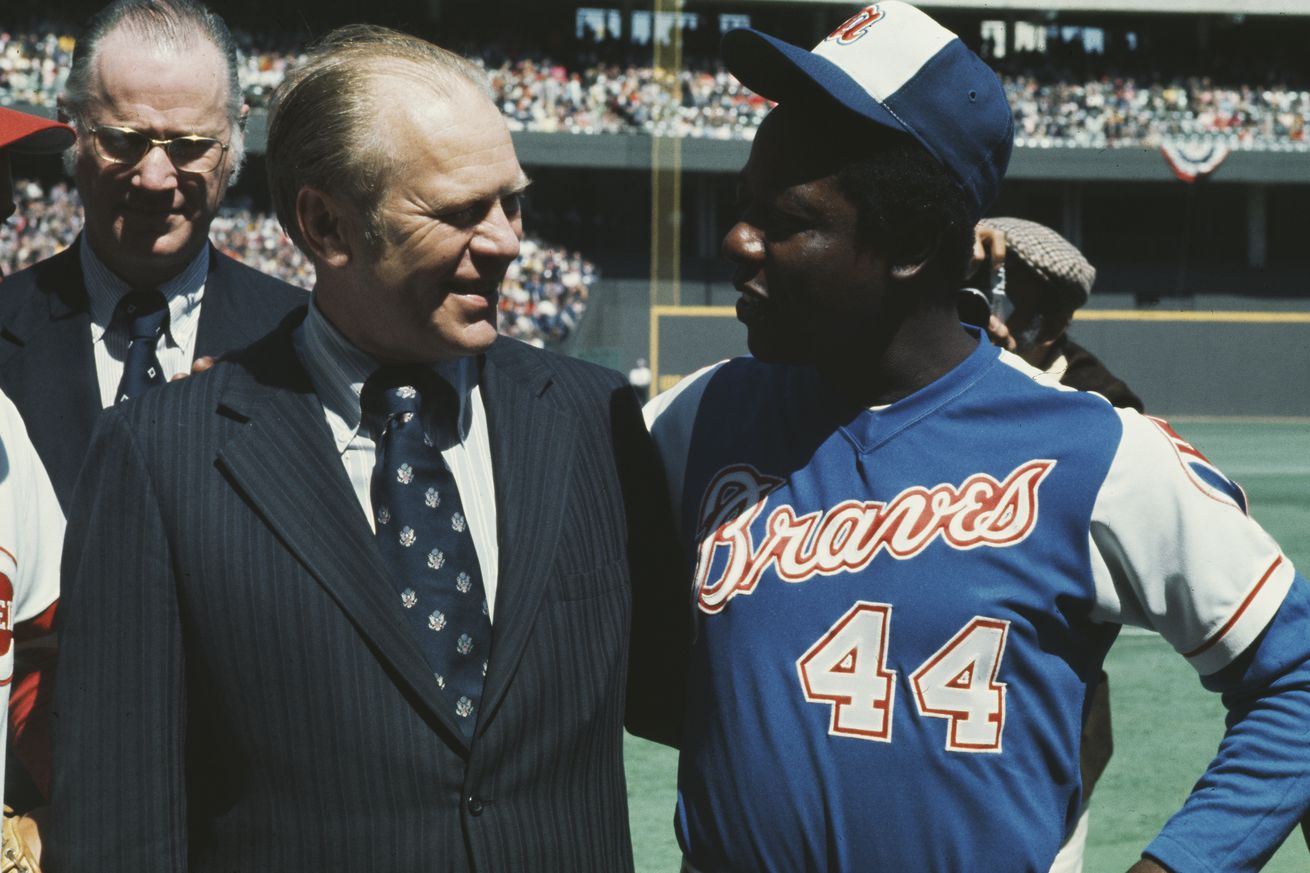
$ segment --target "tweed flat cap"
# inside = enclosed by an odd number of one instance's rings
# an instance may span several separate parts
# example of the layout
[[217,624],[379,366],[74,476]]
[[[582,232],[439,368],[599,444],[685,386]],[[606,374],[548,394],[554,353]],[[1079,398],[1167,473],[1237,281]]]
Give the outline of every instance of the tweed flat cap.
[[1002,231],[1005,235],[1008,251],[1042,278],[1076,310],[1087,302],[1097,271],[1075,246],[1054,230],[1033,221],[1010,217],[990,217],[983,220],[982,224]]

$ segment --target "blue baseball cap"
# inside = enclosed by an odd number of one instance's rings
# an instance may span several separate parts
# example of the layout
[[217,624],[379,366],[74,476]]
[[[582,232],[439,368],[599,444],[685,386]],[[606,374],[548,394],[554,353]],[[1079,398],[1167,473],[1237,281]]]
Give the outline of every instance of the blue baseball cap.
[[1013,115],[998,76],[953,33],[916,8],[899,0],[888,0],[861,8],[810,52],[753,29],[734,29],[723,38],[723,55],[728,68],[747,88],[778,103],[813,100],[817,89],[849,112],[890,129],[910,135],[944,166],[969,199],[975,221],[994,203],[1013,148]]

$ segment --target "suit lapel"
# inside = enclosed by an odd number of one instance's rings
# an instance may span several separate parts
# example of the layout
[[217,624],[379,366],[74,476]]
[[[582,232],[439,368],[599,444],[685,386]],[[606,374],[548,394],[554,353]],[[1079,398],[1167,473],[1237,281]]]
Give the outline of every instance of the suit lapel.
[[576,425],[545,397],[550,387],[550,373],[522,349],[513,348],[514,340],[500,339],[486,357],[481,383],[487,415],[496,490],[499,565],[492,651],[484,693],[480,731],[498,707],[521,658],[549,580],[561,531],[561,509],[570,472]]
[[238,350],[259,339],[280,323],[287,313],[286,295],[252,282],[252,274],[271,284],[282,285],[267,277],[261,277],[242,267],[211,245],[209,267],[196,338],[195,356],[217,356]]
[[211,246],[208,272],[196,337],[195,356],[216,356],[240,348],[252,340],[244,326],[254,324],[269,326],[276,324],[276,317],[266,315],[259,308],[260,296],[239,293],[236,273],[228,262],[227,258]]
[[420,649],[405,624],[398,599],[394,597],[384,564],[334,446],[321,406],[295,354],[290,330],[284,328],[248,352],[252,369],[236,368],[221,400],[226,412],[247,419],[248,425],[219,450],[219,462],[248,500],[307,570],[331,595],[432,718],[446,727],[449,741],[468,747],[436,684]]
[[[39,293],[31,295],[29,303],[2,327],[4,339],[16,348],[0,365],[0,380],[17,407],[30,411],[24,421],[34,444],[38,447],[62,503],[66,506],[89,443],[90,435],[101,404],[90,339],[90,321],[87,298],[76,244],[43,264],[36,279]],[[41,415],[31,415],[30,410],[41,410]]]

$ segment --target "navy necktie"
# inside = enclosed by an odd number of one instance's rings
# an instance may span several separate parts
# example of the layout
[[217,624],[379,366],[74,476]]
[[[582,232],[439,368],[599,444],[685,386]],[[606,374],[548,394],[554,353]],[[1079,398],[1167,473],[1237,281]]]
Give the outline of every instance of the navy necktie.
[[363,386],[362,410],[381,426],[371,486],[377,543],[392,572],[391,578],[410,626],[459,725],[470,738],[474,730],[491,644],[491,627],[479,563],[455,481],[438,448],[458,438],[458,400],[452,388],[429,369],[417,365],[379,368]]
[[126,320],[130,342],[125,356],[123,374],[116,395],[116,404],[138,397],[150,389],[164,383],[163,371],[157,356],[157,347],[170,312],[164,297],[158,290],[129,292],[121,299],[118,308],[122,318]]

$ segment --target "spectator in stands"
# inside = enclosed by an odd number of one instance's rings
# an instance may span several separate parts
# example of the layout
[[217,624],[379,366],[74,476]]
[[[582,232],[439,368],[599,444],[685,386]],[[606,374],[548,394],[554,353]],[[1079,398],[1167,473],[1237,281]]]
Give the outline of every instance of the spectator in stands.
[[14,183],[13,197],[17,207],[17,214],[7,223],[0,226],[0,274],[9,275],[52,256],[68,247],[80,232],[82,219],[80,204],[74,189],[63,182],[46,187],[31,179],[17,179]]
[[648,399],[653,376],[652,372],[645,358],[638,358],[634,366],[628,373],[629,382],[640,399],[644,404]]

